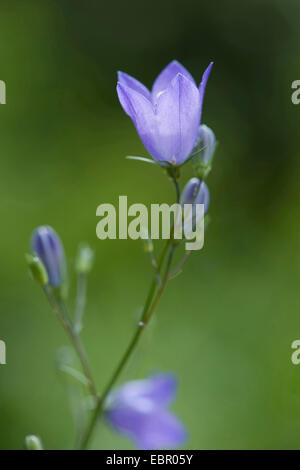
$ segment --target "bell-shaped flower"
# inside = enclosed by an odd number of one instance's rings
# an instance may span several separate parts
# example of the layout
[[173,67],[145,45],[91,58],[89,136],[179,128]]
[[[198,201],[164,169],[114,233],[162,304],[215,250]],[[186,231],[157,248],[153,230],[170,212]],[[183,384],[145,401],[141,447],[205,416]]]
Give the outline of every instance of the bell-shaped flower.
[[208,66],[204,73],[199,88],[189,72],[177,61],[173,61],[164,69],[156,79],[151,92],[140,82],[123,72],[118,73],[117,93],[121,104],[124,110],[131,118],[144,145],[152,157],[160,163],[168,162],[174,165],[182,165],[190,155],[195,145],[197,139],[201,117],[204,93],[206,85],[213,63]]
[[181,422],[168,408],[174,398],[177,386],[177,380],[172,374],[159,374],[150,377],[144,380],[135,380],[126,383],[109,396],[105,414],[108,421],[115,430],[131,439],[137,448],[147,450],[151,450],[169,448],[179,446],[186,440],[187,434],[186,430]]

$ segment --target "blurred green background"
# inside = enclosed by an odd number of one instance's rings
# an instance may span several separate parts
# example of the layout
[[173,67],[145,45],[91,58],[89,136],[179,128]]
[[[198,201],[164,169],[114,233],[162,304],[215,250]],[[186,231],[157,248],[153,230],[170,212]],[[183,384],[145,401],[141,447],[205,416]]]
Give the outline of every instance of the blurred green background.
[[[203,251],[194,253],[181,276],[170,282],[157,311],[157,316],[120,381],[143,377],[154,371],[174,371],[179,377],[178,397],[173,408],[189,429],[188,449],[233,449],[300,448],[300,368],[291,363],[291,341],[300,338],[299,161],[300,108],[291,103],[291,82],[300,78],[300,3],[296,0],[257,0],[217,2],[168,0],[112,2],[65,0],[33,1],[2,0],[0,8],[0,78],[7,83],[7,104],[0,107],[1,162],[0,337],[7,344],[7,365],[0,366],[0,448],[23,448],[25,434],[40,434],[47,449],[72,447],[73,427],[65,382],[55,369],[56,350],[68,342],[37,285],[29,277],[24,259],[32,230],[40,224],[51,224],[63,238],[71,271],[79,241],[86,240],[96,251],[96,263],[89,280],[88,301],[83,337],[99,389],[103,387],[129,340],[151,279],[151,267],[139,241],[101,241],[96,238],[96,207],[103,202],[116,203],[119,195],[127,194],[130,203],[173,202],[173,186],[157,167],[123,159],[126,154],[147,156],[131,122],[120,107],[115,90],[117,69],[123,70],[150,86],[161,69],[174,58],[182,62],[198,81],[211,59],[215,61],[204,103],[203,122],[213,128],[219,142],[214,167],[208,181],[211,192],[211,219]],[[92,443],[92,448],[131,448],[129,442],[100,425]],[[76,278],[71,274],[70,308],[74,306]]]

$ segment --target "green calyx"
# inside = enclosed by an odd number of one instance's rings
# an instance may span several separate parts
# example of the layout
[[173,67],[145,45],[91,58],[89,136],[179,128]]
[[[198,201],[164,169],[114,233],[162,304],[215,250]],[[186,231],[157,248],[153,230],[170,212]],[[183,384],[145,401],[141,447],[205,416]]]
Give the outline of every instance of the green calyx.
[[35,280],[42,286],[44,286],[48,284],[48,275],[46,270],[40,259],[36,255],[26,254],[25,257],[26,260],[31,274],[34,280]]

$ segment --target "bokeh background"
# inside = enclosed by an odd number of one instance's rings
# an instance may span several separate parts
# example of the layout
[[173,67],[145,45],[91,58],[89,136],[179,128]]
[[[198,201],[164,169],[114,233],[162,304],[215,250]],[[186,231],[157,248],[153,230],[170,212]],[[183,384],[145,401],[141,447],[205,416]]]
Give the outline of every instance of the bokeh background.
[[[178,396],[173,408],[189,429],[188,449],[257,449],[300,448],[300,368],[291,363],[291,341],[300,338],[300,295],[299,142],[300,108],[291,103],[291,82],[300,78],[300,5],[297,0],[197,1],[166,0],[114,2],[63,0],[2,0],[0,10],[0,78],[7,83],[7,105],[0,105],[1,164],[0,205],[1,221],[0,268],[0,338],[7,344],[7,365],[0,366],[0,449],[21,449],[28,433],[40,434],[47,449],[72,448],[74,434],[66,381],[55,369],[57,350],[68,343],[38,286],[29,277],[24,259],[32,229],[41,224],[53,225],[64,241],[70,269],[70,309],[74,306],[76,279],[72,273],[78,242],[85,240],[96,250],[96,262],[89,279],[88,300],[83,336],[99,389],[104,385],[127,344],[151,279],[151,267],[139,241],[101,241],[96,238],[96,207],[103,202],[116,203],[119,195],[127,194],[130,203],[173,202],[173,186],[157,167],[123,159],[126,154],[147,156],[129,118],[123,112],[115,95],[116,70],[123,70],[150,86],[161,69],[174,57],[183,63],[198,81],[211,59],[215,62],[205,97],[203,121],[214,129],[219,144],[208,183],[211,190],[211,219],[204,250],[192,256],[182,275],[170,282],[157,311],[157,316],[120,381],[145,376],[154,371],[172,371],[179,376]],[[91,447],[104,449],[131,448],[131,443],[100,425]]]

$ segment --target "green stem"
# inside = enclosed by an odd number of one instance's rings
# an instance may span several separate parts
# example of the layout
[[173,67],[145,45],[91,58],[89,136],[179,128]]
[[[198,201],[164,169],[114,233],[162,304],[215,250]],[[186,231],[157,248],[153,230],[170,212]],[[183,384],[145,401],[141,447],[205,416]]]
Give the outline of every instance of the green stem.
[[180,188],[178,180],[175,176],[173,179],[173,181],[175,186],[176,196],[176,201],[179,205],[180,201]]
[[[156,274],[151,284],[145,304],[141,315],[141,319],[137,326],[136,330],[120,362],[104,390],[102,395],[98,402],[91,419],[90,423],[84,436],[80,448],[82,449],[86,449],[98,419],[103,411],[105,400],[124,368],[132,354],[138,342],[143,330],[150,320],[155,310],[167,283],[176,245],[172,244],[172,240],[170,238],[166,243],[162,251],[158,264]],[[170,251],[163,279],[158,286],[157,279],[157,274],[160,280],[161,269],[170,246]],[[173,181],[175,186],[177,203],[180,203],[180,187],[178,182],[179,174],[174,176]]]
[[77,355],[81,363],[88,385],[91,394],[97,399],[98,396],[96,387],[90,368],[86,353],[83,345],[79,337],[76,333],[73,327],[65,304],[63,300],[56,300],[49,286],[45,286],[44,291],[55,314],[67,333],[73,345]]
[[162,282],[152,303],[151,307],[148,312],[145,312],[141,319],[141,321],[145,326],[149,322],[156,308],[158,303],[167,283],[170,269],[172,263],[174,252],[176,248],[176,245],[171,245],[170,253],[169,256],[164,276]]
[[68,332],[71,340],[73,344],[75,350],[80,360],[85,375],[88,382],[88,386],[91,394],[98,400],[98,395],[96,386],[91,372],[86,352],[85,351],[84,347],[79,337],[72,328],[68,328]]
[[84,312],[86,300],[87,278],[85,274],[81,273],[78,275],[77,284],[77,291],[76,306],[74,318],[74,330],[78,335],[82,329],[82,320]]
[[170,279],[177,275],[190,256],[192,252],[191,251],[187,251],[183,258],[181,260],[175,268],[173,272],[170,273],[169,278]]
[[[94,429],[97,421],[103,411],[104,402],[132,354],[146,325],[148,324],[152,316],[167,283],[174,252],[176,247],[175,245],[171,245],[170,252],[163,279],[160,285],[156,292],[157,282],[155,277],[152,282],[144,307],[141,317],[134,334],[121,360],[112,376],[104,390],[104,391],[94,411],[87,431],[82,440],[81,449],[85,449],[87,446]],[[160,273],[164,259],[170,245],[171,241],[168,240],[162,252],[158,267]]]
[[161,284],[160,274],[158,270],[158,266],[156,262],[155,258],[152,251],[148,253],[148,256],[150,260],[152,267],[153,267],[156,279],[158,285],[160,286]]

